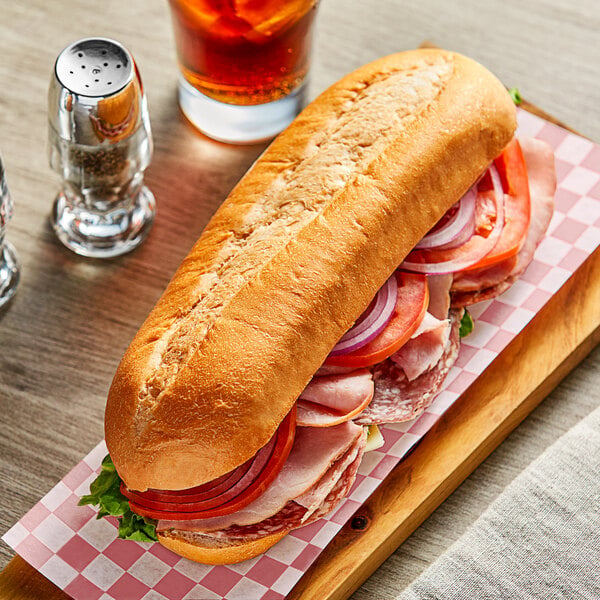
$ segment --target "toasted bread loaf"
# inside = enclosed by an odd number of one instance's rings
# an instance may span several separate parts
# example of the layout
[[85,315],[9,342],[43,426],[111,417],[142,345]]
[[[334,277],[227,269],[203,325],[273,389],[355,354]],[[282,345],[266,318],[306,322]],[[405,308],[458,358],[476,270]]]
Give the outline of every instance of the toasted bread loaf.
[[322,94],[278,137],[233,190],[207,226],[134,339],[117,370],[107,401],[105,439],[119,473],[130,489],[184,489],[213,479],[248,460],[267,442],[335,343],[360,315],[380,287],[418,241],[461,196],[515,134],[515,108],[502,84],[482,66],[460,55],[442,50],[418,50],[388,56],[352,72]]

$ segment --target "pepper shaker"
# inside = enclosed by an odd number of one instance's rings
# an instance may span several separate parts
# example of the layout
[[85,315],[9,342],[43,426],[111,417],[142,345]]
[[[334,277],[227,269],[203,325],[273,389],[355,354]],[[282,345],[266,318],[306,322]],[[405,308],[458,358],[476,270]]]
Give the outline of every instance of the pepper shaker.
[[80,255],[103,258],[118,256],[134,249],[146,238],[155,216],[155,198],[143,182],[144,172],[150,162],[153,148],[146,98],[138,71],[131,54],[118,42],[105,38],[86,38],[73,43],[62,51],[57,59],[49,90],[49,163],[62,179],[62,186],[55,200],[51,220],[55,232],[63,244]]
[[19,281],[20,275],[19,265],[15,251],[12,245],[5,240],[6,227],[12,216],[13,204],[7,186],[2,161],[0,156],[0,307],[4,306],[14,294]]

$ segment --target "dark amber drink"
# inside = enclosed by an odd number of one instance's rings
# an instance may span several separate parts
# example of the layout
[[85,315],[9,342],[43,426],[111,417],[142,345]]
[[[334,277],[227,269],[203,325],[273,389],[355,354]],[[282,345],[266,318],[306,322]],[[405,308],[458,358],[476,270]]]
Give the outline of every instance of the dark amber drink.
[[170,0],[180,67],[187,82],[203,94],[221,102],[239,105],[256,105],[275,101],[289,94],[301,84],[307,74],[312,27],[318,0]]

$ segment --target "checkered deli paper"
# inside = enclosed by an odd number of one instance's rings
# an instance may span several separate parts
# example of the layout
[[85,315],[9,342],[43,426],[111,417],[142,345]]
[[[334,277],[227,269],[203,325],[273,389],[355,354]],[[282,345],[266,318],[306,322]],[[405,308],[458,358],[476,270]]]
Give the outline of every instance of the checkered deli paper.
[[524,111],[519,111],[519,134],[546,140],[554,148],[559,186],[556,195],[556,209],[547,235],[537,250],[533,263],[512,287],[498,298],[480,303],[470,309],[476,324],[474,332],[463,341],[458,359],[447,378],[443,390],[432,405],[414,421],[382,427],[385,443],[381,449],[366,454],[355,483],[347,499],[330,515],[308,526],[292,532],[263,555],[237,565],[210,567],[183,559],[158,544],[146,544],[116,539],[116,520],[98,519],[90,506],[77,507],[77,502],[99,470],[107,446],[102,442],[17,523],[2,537],[17,553],[72,597],[83,600],[110,599],[130,600],[147,599],[188,600],[231,599],[280,600],[286,596],[326,545],[415,443],[421,439],[445,411],[472,383],[598,246],[600,239],[600,147]]

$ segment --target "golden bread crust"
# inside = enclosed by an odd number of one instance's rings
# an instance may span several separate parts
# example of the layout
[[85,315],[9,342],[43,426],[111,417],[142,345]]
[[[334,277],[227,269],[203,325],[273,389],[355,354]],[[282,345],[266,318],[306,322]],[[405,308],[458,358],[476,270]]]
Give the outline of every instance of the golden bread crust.
[[183,557],[200,563],[212,565],[232,564],[248,560],[265,552],[290,532],[286,530],[249,541],[241,541],[220,544],[214,542],[206,536],[196,536],[196,542],[189,541],[168,532],[158,532],[158,539],[161,544]]
[[376,61],[348,75],[310,104],[289,128],[278,137],[244,177],[215,214],[131,344],[117,370],[107,401],[105,434],[109,451],[121,477],[131,489],[184,489],[209,481],[243,463],[267,442],[335,343],[360,315],[379,288],[418,241],[460,197],[513,136],[516,125],[514,104],[500,82],[478,63],[452,52],[427,49],[395,54]]

